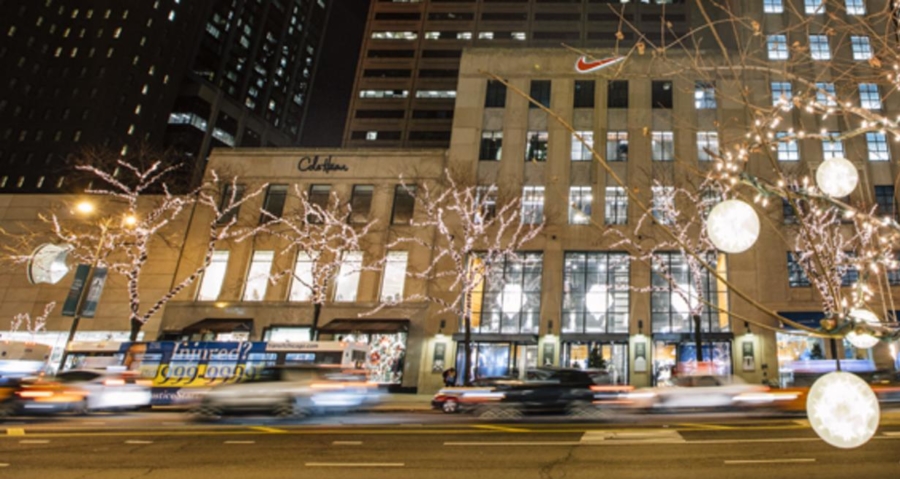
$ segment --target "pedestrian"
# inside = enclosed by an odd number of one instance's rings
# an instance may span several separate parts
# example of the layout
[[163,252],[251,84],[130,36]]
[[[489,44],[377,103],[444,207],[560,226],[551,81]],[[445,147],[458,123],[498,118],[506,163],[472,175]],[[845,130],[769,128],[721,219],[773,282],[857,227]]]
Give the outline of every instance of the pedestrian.
[[443,379],[445,387],[451,387],[455,385],[457,377],[455,368],[451,368],[443,371]]

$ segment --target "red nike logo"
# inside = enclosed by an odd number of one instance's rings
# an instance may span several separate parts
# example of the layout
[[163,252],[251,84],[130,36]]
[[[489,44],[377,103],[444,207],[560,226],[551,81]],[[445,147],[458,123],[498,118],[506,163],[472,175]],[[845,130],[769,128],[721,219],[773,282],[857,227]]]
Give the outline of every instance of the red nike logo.
[[578,73],[587,73],[610,66],[622,61],[626,58],[622,56],[615,56],[590,62],[587,61],[585,56],[582,56],[576,61],[575,68]]

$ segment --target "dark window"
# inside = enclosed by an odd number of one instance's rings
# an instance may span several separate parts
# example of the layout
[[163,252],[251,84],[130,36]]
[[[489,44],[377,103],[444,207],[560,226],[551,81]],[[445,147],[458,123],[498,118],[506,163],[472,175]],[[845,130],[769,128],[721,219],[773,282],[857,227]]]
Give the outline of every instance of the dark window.
[[482,14],[481,19],[484,21],[527,21],[527,13],[523,12],[522,13],[514,12],[486,12]]
[[416,55],[414,50],[382,50],[369,50],[366,55],[370,58],[412,58]]
[[260,218],[260,223],[264,223],[280,217],[282,216],[287,196],[288,186],[283,184],[281,185],[269,185],[264,202],[263,211]]
[[895,203],[895,191],[893,185],[881,185],[879,186],[875,186],[875,198],[878,209],[877,213],[886,216],[897,219]]
[[352,193],[350,207],[351,205],[350,223],[363,223],[367,222],[371,207],[374,188],[372,185],[354,185]]
[[425,50],[421,53],[423,58],[461,58],[462,50]]
[[610,81],[608,84],[608,95],[607,108],[628,108],[628,80],[619,80],[617,81]]
[[501,108],[505,107],[506,93],[506,85],[496,80],[489,80],[487,84],[487,89],[484,107],[489,108]]
[[430,119],[447,120],[453,118],[453,110],[414,110],[412,116],[416,119]]
[[[537,102],[545,107],[550,108],[551,82],[548,80],[532,80],[530,88],[530,96]],[[532,102],[529,103],[529,108],[539,108]]]
[[671,81],[666,80],[664,81],[652,81],[652,108],[656,108],[671,109],[673,106],[673,85]]
[[419,72],[419,78],[456,78],[458,75],[458,70],[442,69],[420,69]]
[[380,12],[375,14],[375,20],[384,20],[388,21],[393,20],[397,21],[410,20],[419,20],[421,15],[417,12],[410,13],[400,12]]
[[[839,267],[845,268],[841,280],[843,287],[849,287],[855,285],[859,280],[859,272],[857,268],[853,265],[845,265],[843,264]],[[851,251],[845,253],[846,257],[851,261],[855,258],[855,253]]]
[[415,141],[450,141],[450,131],[411,131],[409,135],[409,139]]
[[585,81],[575,81],[574,92],[574,102],[573,106],[576,108],[594,108],[595,81],[591,80],[587,80]]
[[357,110],[355,117],[361,119],[403,119],[405,111],[401,110]]
[[227,184],[224,188],[220,204],[220,210],[223,214],[219,220],[219,224],[226,224],[230,222],[238,216],[240,208],[240,206],[232,207],[229,210],[229,205],[233,205],[240,202],[243,197],[245,189],[244,185]]
[[803,268],[797,260],[797,253],[789,252],[787,254],[787,261],[789,280],[789,287],[810,287],[810,282]]
[[329,204],[331,189],[331,185],[311,185],[308,195],[309,202],[318,206],[323,209],[327,209]]
[[502,131],[483,131],[480,145],[479,158],[481,160],[501,160],[502,142]]
[[474,19],[474,13],[466,12],[433,12],[428,14],[428,20],[433,21],[449,21],[472,20]]
[[408,69],[365,69],[363,76],[371,78],[395,78],[410,77],[412,71]]
[[416,187],[415,185],[396,185],[392,211],[391,224],[400,225],[409,224],[412,219],[414,211]]

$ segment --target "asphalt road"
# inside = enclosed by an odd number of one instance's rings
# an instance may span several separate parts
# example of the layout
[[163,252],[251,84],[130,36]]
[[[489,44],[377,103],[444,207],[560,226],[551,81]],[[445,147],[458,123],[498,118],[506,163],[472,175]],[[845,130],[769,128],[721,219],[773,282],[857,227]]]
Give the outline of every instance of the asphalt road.
[[526,479],[575,478],[780,478],[900,478],[900,417],[884,416],[881,429],[867,445],[853,450],[838,450],[822,442],[801,418],[746,418],[727,415],[662,415],[597,422],[573,422],[557,418],[531,418],[517,423],[485,423],[463,416],[422,413],[361,414],[315,421],[279,421],[263,418],[240,418],[213,424],[197,424],[182,414],[153,412],[125,416],[109,415],[16,419],[0,423],[0,479],[147,478],[151,479],[406,478]]

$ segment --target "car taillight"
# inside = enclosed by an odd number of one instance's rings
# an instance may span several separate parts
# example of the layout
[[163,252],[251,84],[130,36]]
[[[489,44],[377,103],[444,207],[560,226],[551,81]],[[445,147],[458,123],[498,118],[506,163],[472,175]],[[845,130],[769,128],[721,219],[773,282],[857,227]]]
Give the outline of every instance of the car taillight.
[[53,396],[53,392],[49,391],[22,390],[24,391],[17,391],[16,394],[23,398],[34,398],[49,397]]
[[122,379],[107,379],[102,383],[106,386],[117,386],[124,385],[125,381]]

